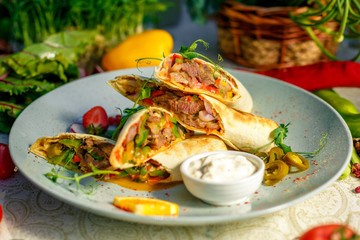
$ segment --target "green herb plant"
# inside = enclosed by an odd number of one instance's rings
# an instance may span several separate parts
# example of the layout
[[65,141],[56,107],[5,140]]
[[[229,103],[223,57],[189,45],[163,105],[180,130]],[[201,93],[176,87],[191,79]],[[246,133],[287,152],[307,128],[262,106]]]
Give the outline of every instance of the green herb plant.
[[135,1],[121,0],[104,0],[100,1],[94,0],[66,0],[62,1],[52,0],[2,0],[0,4],[6,8],[10,18],[11,40],[26,46],[36,43],[41,42],[50,35],[60,32],[70,30],[96,30],[103,34],[112,47],[120,42],[129,36],[143,31],[145,21],[156,17],[156,13],[163,12],[168,8],[168,4],[158,0],[139,0]]
[[[335,42],[339,43],[343,41],[344,37],[349,38],[359,38],[360,36],[359,26],[360,22],[360,2],[357,0],[330,0],[326,1],[312,0],[308,3],[313,5],[306,10],[307,11],[295,15],[290,12],[290,18],[305,30],[323,52],[326,56],[333,60],[340,60],[325,48],[316,35],[314,31],[316,29],[331,35],[334,37]],[[325,25],[331,21],[335,21],[340,25],[338,30],[333,30]],[[357,61],[360,57],[360,49],[358,52],[350,61]],[[349,34],[346,34],[346,29],[349,29]]]

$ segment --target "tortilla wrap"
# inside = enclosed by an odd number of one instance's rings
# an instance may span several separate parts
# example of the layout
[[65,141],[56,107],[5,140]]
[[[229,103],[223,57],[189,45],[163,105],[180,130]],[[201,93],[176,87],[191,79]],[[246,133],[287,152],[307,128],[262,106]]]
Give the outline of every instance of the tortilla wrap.
[[[273,120],[249,113],[237,111],[231,108],[230,108],[213,98],[203,95],[202,97],[210,103],[212,107],[218,115],[222,124],[222,131],[215,131],[214,134],[222,138],[227,144],[235,149],[251,152],[253,149],[257,149],[266,145],[269,144],[269,145],[259,150],[259,152],[268,152],[274,145],[274,143],[268,144],[274,140],[274,130],[280,126]],[[188,127],[191,131],[194,128]]]
[[[164,109],[153,107],[145,108],[132,115],[126,122],[117,139],[115,147],[111,153],[109,161],[112,166],[117,169],[123,169],[140,165],[148,159],[190,136],[190,133],[173,118],[172,114]],[[138,146],[135,139],[141,138],[141,134],[148,131],[146,139]],[[150,116],[160,116],[163,122],[151,122]],[[174,133],[175,129],[177,132],[177,137]],[[136,158],[135,153],[139,153]]]
[[[174,56],[181,56],[178,54],[171,54],[163,59],[159,66],[155,68],[155,72],[154,76],[167,85],[172,88],[191,93],[204,94],[212,97],[220,101],[226,105],[237,110],[247,112],[251,112],[253,108],[253,101],[251,96],[247,89],[244,87],[242,83],[224,69],[211,63],[198,58],[195,58],[190,60],[184,59],[183,61],[187,63],[190,68],[198,68],[196,69],[188,69],[184,67],[181,67],[183,63],[174,63]],[[225,88],[231,88],[229,92],[230,96],[226,93],[222,94],[224,85],[229,85]],[[174,80],[178,77],[174,77],[173,73],[180,75],[182,80]],[[214,92],[214,88],[219,90],[215,91]],[[174,69],[175,66],[178,69]],[[188,79],[188,81],[183,79]]]
[[[152,101],[154,106],[163,108],[172,113],[175,118],[186,128],[191,130],[208,134],[213,134],[218,136],[224,140],[228,145],[236,150],[241,150],[250,152],[254,149],[256,149],[270,143],[274,139],[273,130],[277,128],[278,124],[272,120],[259,116],[253,114],[235,110],[227,106],[221,102],[209,96],[201,94],[187,94],[171,88],[164,87],[164,85],[155,79],[150,79],[134,75],[117,76],[115,79],[107,83],[124,96],[133,101],[136,101],[143,86],[147,81],[146,87],[156,89],[160,88],[164,93],[170,97],[177,94],[182,94],[186,96],[191,96],[190,100],[195,99],[202,101],[207,113],[215,120],[203,123],[204,127],[196,127],[189,123],[188,119],[188,115],[173,109],[170,104],[163,100],[157,103],[157,97],[149,96],[147,99]],[[193,115],[191,122],[199,122],[200,112]],[[266,152],[275,144],[271,144],[259,150],[261,152]],[[139,100],[138,105],[147,105],[147,101]],[[217,127],[207,127],[215,123],[219,126]],[[179,98],[177,100],[172,102],[179,102]]]
[[179,142],[168,149],[152,157],[152,159],[159,163],[170,173],[170,177],[163,182],[178,181],[182,181],[180,170],[181,163],[191,156],[193,155],[211,151],[218,151],[227,150],[225,143],[219,138],[215,136],[207,135],[201,134],[203,135],[196,135],[194,136]]

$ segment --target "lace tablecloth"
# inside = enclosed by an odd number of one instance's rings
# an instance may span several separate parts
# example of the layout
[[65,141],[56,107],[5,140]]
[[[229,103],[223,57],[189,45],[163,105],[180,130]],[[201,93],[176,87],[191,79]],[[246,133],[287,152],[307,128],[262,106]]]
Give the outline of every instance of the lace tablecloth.
[[310,227],[325,223],[333,222],[350,224],[356,229],[360,229],[360,194],[354,193],[353,189],[360,184],[359,179],[351,177],[345,180],[339,180],[318,194],[299,204],[272,214],[243,221],[216,225],[181,227],[171,227],[137,224],[113,220],[95,215],[78,209],[64,203],[44,193],[23,177],[20,173],[16,173],[14,177],[0,181],[1,197],[0,202],[3,206],[4,218],[0,225],[0,240],[21,239],[31,240],[44,239],[75,239],[79,240],[84,239],[94,240],[99,239],[182,239],[266,239],[286,240],[294,239]]
[[[344,180],[338,180],[321,192],[298,204],[274,213],[241,221],[222,224],[199,226],[169,227],[153,225],[146,225],[114,220],[98,216],[76,208],[62,202],[48,195],[39,189],[17,172],[14,176],[6,180],[0,180],[0,203],[3,207],[4,216],[0,226],[0,240],[21,239],[31,240],[56,239],[74,239],[78,240],[85,239],[93,240],[100,239],[182,239],[270,239],[283,240],[295,239],[306,230],[314,226],[327,223],[346,223],[358,230],[360,229],[360,194],[355,193],[354,189],[360,185],[360,180],[351,176]],[[359,106],[359,89],[343,91],[339,89],[340,93],[346,96]],[[5,136],[0,141],[7,142]]]

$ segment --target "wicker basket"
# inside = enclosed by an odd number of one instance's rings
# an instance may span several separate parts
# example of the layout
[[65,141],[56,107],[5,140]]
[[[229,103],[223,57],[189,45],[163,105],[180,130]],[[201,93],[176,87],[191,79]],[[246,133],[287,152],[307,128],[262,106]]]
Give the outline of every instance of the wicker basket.
[[[268,8],[253,6],[248,6],[232,1],[226,1],[219,12],[217,18],[218,25],[219,47],[222,52],[226,57],[235,62],[246,67],[263,70],[288,67],[298,65],[305,65],[328,60],[312,39],[308,36],[307,32],[292,21],[289,17],[289,13],[295,11],[303,11],[305,8],[283,7],[274,7]],[[337,50],[337,44],[333,42],[332,37],[317,30],[316,34],[321,42],[330,52],[335,53]],[[331,22],[327,25],[335,30],[338,26],[337,22]]]

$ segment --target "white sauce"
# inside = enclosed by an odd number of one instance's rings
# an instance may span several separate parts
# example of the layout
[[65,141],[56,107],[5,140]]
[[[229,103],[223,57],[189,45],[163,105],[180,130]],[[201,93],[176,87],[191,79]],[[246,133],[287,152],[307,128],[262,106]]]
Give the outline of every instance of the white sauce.
[[239,180],[247,177],[253,174],[257,169],[252,162],[245,157],[240,155],[230,154],[213,154],[197,160],[191,162],[188,168],[189,174],[196,178],[209,181],[216,182],[222,182],[235,180]]

